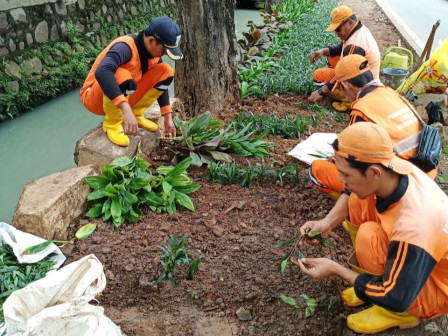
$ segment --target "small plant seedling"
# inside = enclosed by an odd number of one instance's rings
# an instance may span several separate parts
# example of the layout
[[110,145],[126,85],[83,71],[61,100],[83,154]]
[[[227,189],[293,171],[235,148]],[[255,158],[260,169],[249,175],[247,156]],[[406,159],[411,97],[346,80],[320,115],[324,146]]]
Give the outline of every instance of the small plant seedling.
[[[307,318],[313,316],[315,312],[315,310],[317,306],[318,305],[316,300],[314,299],[309,298],[306,294],[301,294],[300,296],[305,299],[307,307],[305,309],[305,317]],[[280,299],[281,297],[282,301],[294,307],[299,309],[300,308],[295,299],[291,297],[287,296],[283,294],[280,294]]]
[[305,317],[310,317],[314,315],[316,307],[318,305],[316,300],[308,297],[306,294],[301,294],[300,296],[306,300],[307,307],[305,309]]
[[28,255],[35,254],[44,250],[53,243],[68,244],[74,244],[75,238],[79,240],[81,240],[85,239],[91,235],[94,231],[96,228],[96,223],[91,223],[83,226],[76,232],[75,236],[76,237],[69,241],[55,240],[51,240],[35,245],[29,247],[23,250],[22,255]]
[[[310,232],[310,230],[306,230],[298,237],[285,241],[276,244],[273,248],[279,248],[288,246],[294,244],[290,252],[285,255],[282,260],[278,268],[279,272],[283,274],[286,268],[286,266],[292,255],[297,254],[297,259],[303,259],[304,257],[303,253],[298,249],[298,245],[301,240],[304,239],[312,240],[316,239],[319,243],[318,247],[320,248],[327,246],[333,246],[333,243],[329,240],[322,237],[322,233],[318,231]],[[310,237],[309,234],[313,234],[313,237]]]
[[160,258],[160,262],[164,269],[163,273],[159,277],[154,283],[153,286],[157,286],[161,281],[167,277],[171,284],[168,288],[164,289],[167,291],[171,290],[174,287],[175,283],[172,273],[176,265],[189,264],[187,280],[193,280],[198,270],[199,264],[203,256],[200,256],[195,260],[189,258],[188,254],[196,253],[188,250],[184,247],[187,241],[187,234],[184,234],[180,240],[178,240],[177,233],[175,233],[171,236],[167,236],[168,246],[158,246],[162,251],[162,255]]
[[190,294],[193,300],[198,300],[199,298],[199,293],[196,291],[192,291]]

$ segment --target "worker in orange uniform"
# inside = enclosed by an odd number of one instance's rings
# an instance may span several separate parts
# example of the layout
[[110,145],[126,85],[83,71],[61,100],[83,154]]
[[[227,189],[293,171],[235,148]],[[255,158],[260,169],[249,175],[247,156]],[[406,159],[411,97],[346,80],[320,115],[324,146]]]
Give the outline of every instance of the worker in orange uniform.
[[[370,302],[373,306],[347,317],[347,325],[354,331],[367,334],[379,333],[392,327],[409,328],[418,325],[420,318],[424,320],[436,318],[448,313],[448,197],[432,179],[414,165],[394,155],[392,142],[387,131],[380,126],[369,122],[352,124],[344,130],[333,144],[335,152],[335,162],[340,178],[350,192],[349,212],[351,217],[359,219],[355,224],[360,226],[355,238],[355,252],[360,267],[367,273],[359,274],[327,258],[308,258],[298,261],[301,271],[315,279],[321,279],[334,275],[339,276],[353,286],[343,291],[342,296],[343,301],[350,306],[359,306]],[[323,232],[323,237],[328,237],[329,233],[345,217],[345,211],[337,211],[331,209],[332,217],[325,220],[307,222],[299,229],[302,233],[307,230]],[[317,240],[312,240],[310,244],[316,244]]]
[[[416,112],[409,102],[392,89],[383,85],[379,80],[374,78],[367,59],[359,55],[352,54],[347,56],[340,60],[335,69],[336,85],[349,100],[351,104],[349,125],[359,122],[370,122],[378,124],[387,130],[394,145],[394,153],[402,159],[409,160],[416,155],[423,125],[417,117]],[[345,187],[339,180],[337,169],[333,162],[324,160],[316,160],[310,165],[310,178],[316,187],[336,199]],[[437,168],[426,173],[433,179],[437,176]]]
[[136,34],[132,34],[120,37],[111,42],[100,54],[95,61],[81,89],[81,101],[88,110],[99,115],[105,115],[103,129],[107,134],[110,141],[119,146],[128,146],[130,142],[128,135],[137,135],[139,126],[151,132],[157,130],[157,124],[145,118],[144,111],[156,100],[158,101],[164,121],[165,129],[165,136],[174,137],[176,133],[169,98],[168,87],[174,79],[174,70],[167,64],[162,62],[161,56],[167,55],[174,60],[180,60],[183,56],[178,46],[180,41],[181,33],[179,26],[169,17],[160,17],[152,19],[147,29]]
[[[380,62],[380,52],[376,41],[369,29],[358,20],[352,9],[346,6],[338,6],[331,13],[331,23],[326,30],[328,32],[333,32],[338,36],[341,41],[336,45],[323,48],[313,52],[310,58],[311,63],[315,63],[323,56],[327,56],[328,67],[316,69],[313,74],[313,82],[321,88],[311,93],[308,99],[311,102],[316,102],[326,95],[338,101],[332,102],[332,107],[339,112],[346,112],[351,104],[340,90],[332,90],[335,83],[334,74],[334,69],[339,59],[344,57],[348,54],[356,53],[364,56],[368,59],[375,80],[379,78]],[[352,45],[357,48],[347,48],[348,45]]]

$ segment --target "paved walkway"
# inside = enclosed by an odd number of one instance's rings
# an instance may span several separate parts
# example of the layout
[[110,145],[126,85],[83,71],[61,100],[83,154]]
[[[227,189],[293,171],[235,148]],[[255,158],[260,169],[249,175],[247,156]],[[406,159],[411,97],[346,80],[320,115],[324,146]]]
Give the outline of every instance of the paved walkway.
[[437,29],[432,48],[433,53],[438,45],[448,37],[448,0],[428,0],[424,1],[420,0],[375,0],[378,4],[400,32],[404,38],[416,52],[419,57],[423,50],[433,26],[440,19],[440,25]]

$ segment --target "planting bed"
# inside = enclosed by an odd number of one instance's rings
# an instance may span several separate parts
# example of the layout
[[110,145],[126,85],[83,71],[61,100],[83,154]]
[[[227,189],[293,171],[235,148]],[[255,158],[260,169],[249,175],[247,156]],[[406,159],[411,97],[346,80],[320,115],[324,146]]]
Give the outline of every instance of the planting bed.
[[[98,299],[107,314],[128,335],[198,335],[356,335],[346,327],[345,317],[364,308],[350,309],[342,303],[339,294],[347,285],[337,277],[315,282],[295,268],[286,270],[284,275],[279,274],[278,266],[282,258],[279,252],[286,252],[287,248],[276,250],[271,249],[275,244],[297,236],[304,221],[320,219],[332,208],[333,201],[304,182],[297,184],[288,181],[281,184],[272,176],[262,183],[255,181],[252,187],[247,189],[238,184],[226,186],[209,182],[206,168],[189,167],[189,175],[202,187],[190,195],[196,207],[195,213],[180,207],[174,215],[156,214],[148,209],[143,210],[143,219],[136,223],[126,223],[117,229],[112,224],[97,220],[98,228],[91,237],[64,251],[68,256],[68,263],[93,252],[103,264],[108,283],[105,290]],[[170,291],[164,291],[170,281],[165,280],[155,289],[151,285],[163,271],[159,261],[161,251],[157,245],[167,246],[166,236],[177,232],[179,236],[188,234],[187,249],[199,252],[204,256],[194,281],[186,280],[187,270],[185,266],[174,271],[175,287]],[[280,117],[286,114],[305,118],[317,113],[308,109],[305,96],[283,95],[271,95],[267,100],[249,99],[243,101],[241,109],[257,114],[274,112]],[[343,2],[359,13],[363,22],[370,28],[378,41],[382,52],[389,46],[396,45],[398,34],[375,6],[374,1],[348,0]],[[334,245],[321,251],[309,246],[301,250],[307,256],[326,256],[345,264],[352,251],[349,235],[339,227],[329,236]],[[276,145],[268,150],[272,155],[262,161],[276,169],[297,161],[285,154],[300,141],[296,138],[285,139],[268,136],[266,141],[274,141]],[[448,321],[443,317],[409,330],[391,330],[381,335],[447,335]],[[330,114],[321,118],[318,128],[309,126],[307,132],[340,132],[347,124]],[[172,156],[163,143],[161,147],[151,154],[151,159],[166,164]],[[318,304],[314,316],[305,318],[306,303],[301,294],[317,300]],[[218,117],[227,122],[233,120],[241,107],[234,107],[224,112]],[[295,308],[279,299],[281,294],[294,298],[301,308]],[[258,160],[236,157],[237,165],[255,164]],[[82,225],[91,221],[82,219],[70,228],[70,236]],[[300,163],[301,178],[307,179],[307,167]],[[443,162],[441,172],[448,176],[447,164]],[[373,13],[368,18],[364,13]]]

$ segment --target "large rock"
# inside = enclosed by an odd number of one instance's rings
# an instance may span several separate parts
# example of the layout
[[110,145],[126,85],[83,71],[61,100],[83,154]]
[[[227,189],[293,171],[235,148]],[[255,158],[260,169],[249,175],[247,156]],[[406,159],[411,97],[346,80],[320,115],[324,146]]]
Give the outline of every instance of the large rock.
[[[130,145],[127,147],[121,147],[116,145],[111,142],[103,131],[101,125],[91,131],[77,142],[74,155],[75,162],[78,166],[82,166],[91,164],[100,169],[105,165],[109,163],[116,158],[126,156],[132,157],[136,154],[138,143],[140,142],[141,149],[144,154],[149,156],[153,150],[159,143],[159,139],[164,129],[163,120],[160,116],[160,109],[158,103],[156,102],[144,112],[145,117],[159,124],[159,129],[155,132],[150,132],[140,129],[139,135],[135,136],[130,136]],[[170,101],[173,111],[182,118],[184,114],[184,108],[180,100],[172,98]]]
[[41,237],[45,239],[70,239],[73,237],[67,237],[66,230],[73,220],[78,217],[86,211],[86,199],[90,192],[90,187],[83,182],[83,177],[100,174],[96,167],[90,166],[75,168],[50,175],[34,181],[28,182],[25,186],[21,196],[12,221],[12,225],[21,230]]

